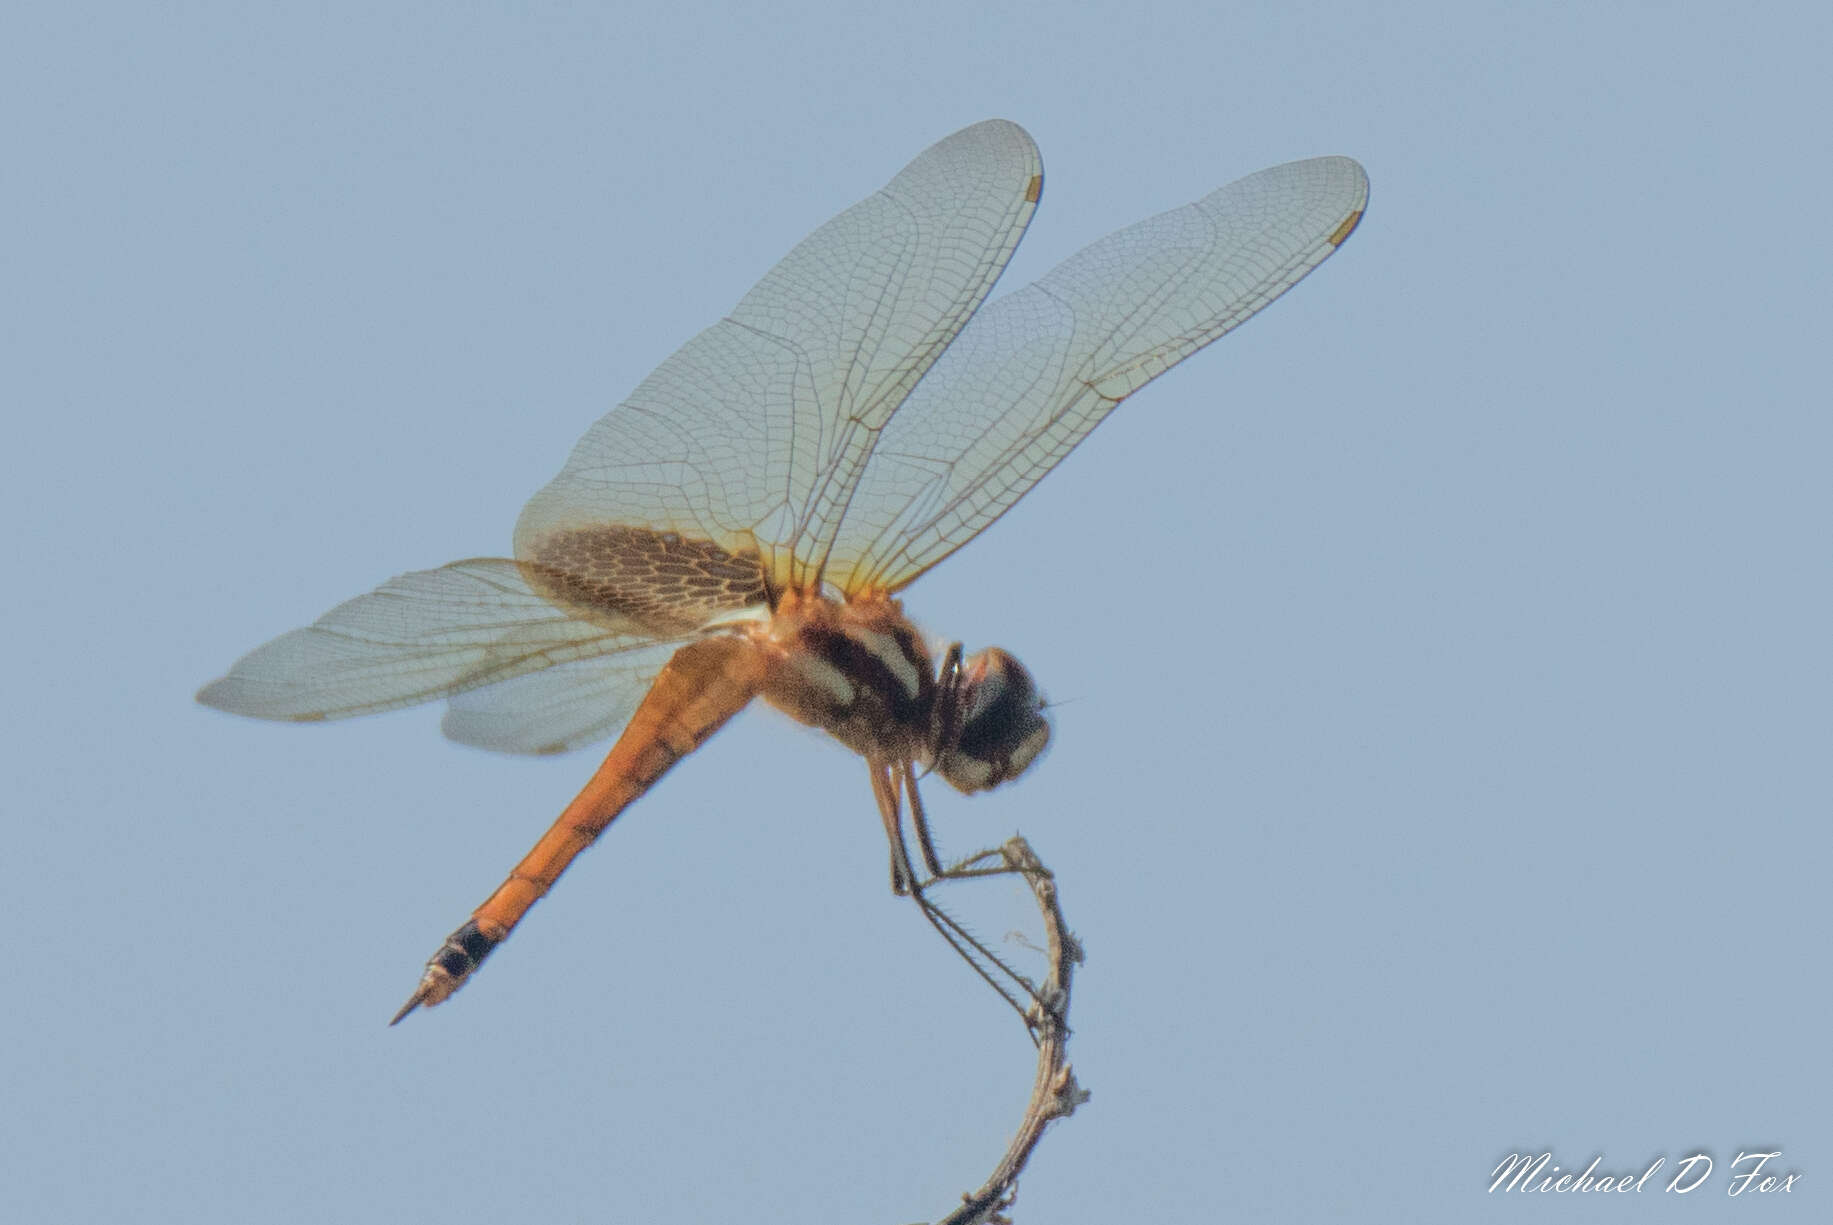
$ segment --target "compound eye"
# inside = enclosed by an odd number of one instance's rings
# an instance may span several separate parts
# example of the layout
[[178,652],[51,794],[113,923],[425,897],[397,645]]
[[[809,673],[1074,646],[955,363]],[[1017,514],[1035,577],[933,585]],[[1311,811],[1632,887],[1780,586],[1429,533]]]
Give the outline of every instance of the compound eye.
[[1049,740],[1049,725],[1042,713],[1043,704],[1029,671],[1009,652],[991,647],[967,659],[961,670],[952,725],[955,730],[953,744],[943,745],[937,769],[958,790],[970,793],[992,787],[1023,772],[1039,755]]

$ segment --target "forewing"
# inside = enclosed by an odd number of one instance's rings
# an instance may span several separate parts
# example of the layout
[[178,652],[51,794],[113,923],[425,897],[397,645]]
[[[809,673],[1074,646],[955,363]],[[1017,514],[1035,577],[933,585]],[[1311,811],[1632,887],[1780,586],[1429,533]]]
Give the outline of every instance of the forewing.
[[[562,666],[611,656],[620,660],[597,673],[640,691],[673,647],[640,623],[602,612],[590,618],[573,614],[531,590],[516,562],[498,559],[474,559],[396,577],[374,591],[337,606],[311,626],[285,634],[250,653],[197,695],[200,702],[235,713],[277,720],[314,721],[346,717],[412,705]],[[507,743],[515,738],[499,732],[497,747],[536,752],[553,744],[550,740],[524,748]],[[516,690],[494,703],[499,711],[515,706]],[[716,610],[701,609],[697,619],[711,620]],[[559,739],[577,743],[577,732]]]
[[978,314],[891,420],[873,453],[828,566],[828,577],[849,593],[869,588],[897,590],[979,533],[1014,504],[1128,395],[1263,308],[1331,254],[1355,227],[1367,202],[1367,180],[1360,166],[1348,158],[1327,157],[1278,166],[1237,181],[1190,205],[1114,233],[1073,256],[1035,284],[992,302]]
[[825,224],[796,247],[723,320],[688,342],[583,437],[559,476],[531,500],[517,525],[516,554],[521,560],[549,566],[549,542],[609,523],[639,526],[709,543],[733,556],[756,557],[776,587],[807,584],[818,578],[831,540],[881,429],[984,298],[1026,227],[1041,189],[1041,164],[1031,139],[1015,124],[990,120],[954,134],[924,152],[879,192]]

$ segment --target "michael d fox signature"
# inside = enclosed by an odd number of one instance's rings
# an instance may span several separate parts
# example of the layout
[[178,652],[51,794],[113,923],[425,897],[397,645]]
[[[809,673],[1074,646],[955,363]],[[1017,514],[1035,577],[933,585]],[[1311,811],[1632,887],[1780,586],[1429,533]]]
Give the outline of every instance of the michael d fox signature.
[[[1550,1151],[1536,1156],[1514,1153],[1503,1160],[1493,1171],[1488,1191],[1640,1193],[1645,1189],[1681,1195],[1706,1188],[1715,1168],[1714,1158],[1701,1151],[1679,1160],[1670,1174],[1660,1177],[1668,1163],[1666,1157],[1657,1157],[1641,1171],[1598,1173],[1604,1156],[1594,1157],[1582,1173],[1553,1164]],[[1798,1171],[1780,1172],[1773,1163],[1782,1158],[1780,1150],[1768,1152],[1739,1152],[1724,1172],[1725,1194],[1731,1196],[1792,1191],[1802,1176]]]

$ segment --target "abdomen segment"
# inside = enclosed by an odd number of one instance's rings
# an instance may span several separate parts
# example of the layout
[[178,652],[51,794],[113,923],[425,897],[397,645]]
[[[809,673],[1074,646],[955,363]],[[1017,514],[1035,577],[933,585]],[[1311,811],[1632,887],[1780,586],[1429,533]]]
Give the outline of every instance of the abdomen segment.
[[650,690],[596,774],[504,882],[441,947],[428,964],[417,989],[390,1024],[395,1024],[422,1004],[437,1005],[456,991],[554,883],[577,855],[589,846],[625,808],[748,704],[761,685],[766,660],[747,638],[719,637],[693,642],[676,653],[655,679]]

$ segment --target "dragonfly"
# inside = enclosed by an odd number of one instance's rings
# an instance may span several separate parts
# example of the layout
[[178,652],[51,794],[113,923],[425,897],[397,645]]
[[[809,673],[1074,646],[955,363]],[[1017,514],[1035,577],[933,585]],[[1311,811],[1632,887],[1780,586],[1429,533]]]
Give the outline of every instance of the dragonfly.
[[[904,615],[899,593],[995,522],[1132,393],[1262,309],[1333,253],[1354,231],[1367,205],[1368,179],[1353,159],[1329,156],[1272,167],[1094,242],[1030,286],[983,304],[1035,212],[1044,183],[1039,151],[1018,124],[989,119],[939,140],[876,192],[813,231],[722,319],[687,342],[584,435],[559,473],[520,513],[510,558],[475,558],[401,575],[247,654],[197,695],[201,703],[244,716],[309,723],[447,699],[442,731],[457,742],[513,753],[552,754],[617,736],[597,772],[496,891],[438,948],[395,1020],[450,998],[614,819],[755,698],[825,732],[864,758],[891,850],[893,892],[915,895],[943,875],[917,788],[929,773],[969,795],[1021,776],[1046,747],[1051,729],[1037,683],[1009,651],[934,644]],[[904,834],[905,802],[926,875],[915,869]]]

